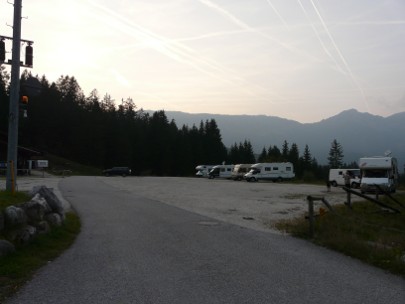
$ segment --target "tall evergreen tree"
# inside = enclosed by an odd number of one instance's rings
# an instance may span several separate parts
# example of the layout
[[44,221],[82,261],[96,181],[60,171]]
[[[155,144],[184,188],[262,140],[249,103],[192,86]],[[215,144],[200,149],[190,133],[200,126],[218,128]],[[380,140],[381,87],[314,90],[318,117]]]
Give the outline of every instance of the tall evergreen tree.
[[285,161],[289,160],[288,159],[289,153],[289,146],[287,141],[285,139],[282,146],[282,153],[281,151],[284,162]]
[[343,157],[344,157],[343,153],[343,149],[340,143],[339,143],[335,138],[331,144],[331,147],[329,151],[328,162],[330,168],[341,168],[343,164]]
[[272,162],[276,162],[285,161],[286,159],[285,157],[283,160],[282,154],[278,147],[275,145],[273,146],[269,146],[268,152],[268,156],[267,161]]
[[288,154],[288,161],[292,162],[293,164],[297,166],[298,164],[299,156],[299,152],[298,145],[295,143],[294,142],[291,146],[291,147]]
[[256,159],[254,155],[253,148],[250,142],[251,141],[245,140],[243,144],[242,164],[243,163],[251,164],[256,162]]
[[263,147],[262,151],[258,157],[258,162],[266,162],[267,158],[267,151],[265,147]]
[[311,168],[312,160],[312,156],[308,145],[306,143],[304,151],[302,158],[303,169],[306,170],[310,169]]

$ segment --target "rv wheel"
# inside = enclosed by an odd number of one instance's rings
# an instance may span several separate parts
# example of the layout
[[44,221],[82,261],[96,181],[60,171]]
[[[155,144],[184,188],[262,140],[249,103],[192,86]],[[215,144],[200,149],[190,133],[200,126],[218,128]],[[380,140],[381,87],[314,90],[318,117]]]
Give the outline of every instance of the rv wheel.
[[336,181],[332,181],[330,184],[334,187],[337,187],[337,182]]

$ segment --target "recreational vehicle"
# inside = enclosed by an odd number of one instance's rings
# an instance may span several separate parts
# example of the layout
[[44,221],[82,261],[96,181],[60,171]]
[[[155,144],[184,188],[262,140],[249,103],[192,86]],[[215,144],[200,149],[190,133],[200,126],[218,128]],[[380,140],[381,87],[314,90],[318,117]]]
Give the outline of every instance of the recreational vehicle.
[[340,186],[344,186],[345,184],[345,176],[347,173],[350,177],[350,187],[353,188],[359,188],[361,180],[360,175],[360,169],[330,169],[329,174],[329,182],[331,186],[335,187]]
[[389,156],[378,156],[374,157],[366,157],[360,158],[359,165],[361,172],[361,183],[360,188],[362,193],[373,192],[377,193],[382,191],[391,192],[391,193],[395,192],[399,181],[399,177],[396,158]]
[[244,179],[244,175],[250,171],[252,164],[238,164],[236,165],[235,165],[233,170],[231,174],[231,179],[236,180],[240,180]]
[[266,180],[277,181],[281,181],[291,179],[295,177],[294,169],[292,163],[288,162],[282,163],[258,163],[251,166],[251,170],[244,176],[246,180],[250,182],[253,181]]
[[210,170],[208,174],[208,178],[213,179],[217,177],[222,178],[231,178],[231,174],[234,167],[234,165],[219,165],[215,166]]
[[215,165],[198,165],[195,169],[197,170],[196,175],[198,177],[207,177],[209,172],[214,166]]

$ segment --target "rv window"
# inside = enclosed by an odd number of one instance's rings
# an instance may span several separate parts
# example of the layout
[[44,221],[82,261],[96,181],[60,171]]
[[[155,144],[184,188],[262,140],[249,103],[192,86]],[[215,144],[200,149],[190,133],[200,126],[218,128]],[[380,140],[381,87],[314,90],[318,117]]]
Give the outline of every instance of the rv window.
[[363,171],[363,177],[374,178],[381,178],[388,177],[388,172],[385,170],[367,170]]
[[265,171],[271,171],[271,167],[265,167]]
[[273,167],[273,171],[278,171],[279,170],[278,167]]
[[227,171],[231,171],[231,168],[227,168]]
[[291,171],[291,167],[286,167],[286,171]]

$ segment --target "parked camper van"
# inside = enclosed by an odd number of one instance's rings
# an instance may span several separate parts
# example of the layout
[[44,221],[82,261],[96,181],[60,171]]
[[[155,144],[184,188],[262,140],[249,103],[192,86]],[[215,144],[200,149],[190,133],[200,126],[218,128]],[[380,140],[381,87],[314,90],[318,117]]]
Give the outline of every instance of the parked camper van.
[[217,177],[222,178],[231,178],[231,174],[234,167],[234,165],[215,165],[210,171],[208,175],[208,178],[213,179]]
[[389,156],[380,157],[366,157],[360,158],[359,165],[361,172],[361,183],[360,188],[362,193],[373,192],[380,192],[377,186],[378,186],[385,191],[390,192],[395,192],[398,185],[399,179],[399,175],[397,166],[397,162],[396,158]]
[[250,181],[269,180],[276,181],[280,181],[294,178],[295,176],[293,164],[289,162],[283,163],[258,163],[251,166],[251,170],[245,175],[245,179],[250,182]]
[[208,174],[210,170],[215,166],[213,165],[198,165],[195,169],[197,170],[196,175],[198,177],[208,177]]
[[350,184],[351,188],[359,188],[361,180],[360,175],[360,169],[330,169],[329,174],[329,182],[331,186],[335,187],[340,186],[344,186],[345,184],[345,175],[347,172],[350,176]]
[[250,171],[252,164],[238,164],[236,165],[235,165],[233,170],[231,174],[231,179],[236,180],[240,180],[244,179],[244,175]]

